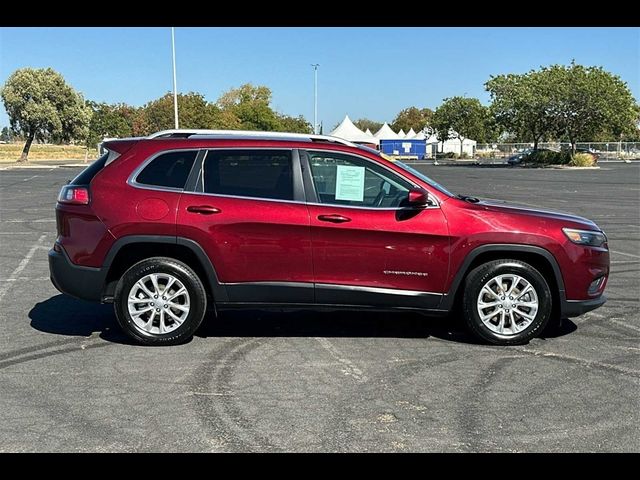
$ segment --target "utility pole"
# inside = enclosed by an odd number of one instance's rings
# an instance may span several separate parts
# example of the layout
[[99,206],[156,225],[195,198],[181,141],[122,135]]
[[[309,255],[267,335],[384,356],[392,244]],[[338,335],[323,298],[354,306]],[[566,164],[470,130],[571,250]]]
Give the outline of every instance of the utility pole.
[[172,47],[173,71],[173,86],[174,108],[174,119],[175,129],[179,129],[178,112],[177,93],[176,68],[175,45],[175,36],[174,27],[171,27]]
[[317,91],[317,73],[319,64],[311,64],[312,67],[314,67],[314,119],[313,130],[314,134],[318,134],[318,121],[317,114],[318,110]]

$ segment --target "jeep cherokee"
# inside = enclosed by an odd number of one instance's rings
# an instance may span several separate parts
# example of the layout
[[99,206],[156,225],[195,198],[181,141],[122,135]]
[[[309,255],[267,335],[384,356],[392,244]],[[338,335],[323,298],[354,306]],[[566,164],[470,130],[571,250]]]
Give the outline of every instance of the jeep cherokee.
[[524,343],[541,332],[552,316],[573,317],[602,305],[609,271],[607,236],[592,221],[572,215],[519,207],[455,194],[413,168],[371,149],[328,136],[265,132],[169,130],[146,137],[107,141],[103,145],[107,152],[61,189],[56,208],[57,238],[49,256],[52,283],[62,292],[83,299],[114,304],[117,320],[124,331],[139,343],[156,345],[177,344],[190,338],[202,323],[208,306],[218,309],[258,307],[412,309],[431,314],[445,314],[458,305],[471,331],[487,342],[504,345]]

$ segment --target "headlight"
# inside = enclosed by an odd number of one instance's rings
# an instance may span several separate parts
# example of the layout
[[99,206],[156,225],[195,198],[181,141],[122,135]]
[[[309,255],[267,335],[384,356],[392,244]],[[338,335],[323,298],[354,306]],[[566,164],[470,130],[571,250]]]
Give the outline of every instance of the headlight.
[[596,247],[600,247],[605,245],[607,241],[607,238],[604,232],[597,231],[577,230],[578,229],[563,228],[562,230],[569,240],[576,244]]

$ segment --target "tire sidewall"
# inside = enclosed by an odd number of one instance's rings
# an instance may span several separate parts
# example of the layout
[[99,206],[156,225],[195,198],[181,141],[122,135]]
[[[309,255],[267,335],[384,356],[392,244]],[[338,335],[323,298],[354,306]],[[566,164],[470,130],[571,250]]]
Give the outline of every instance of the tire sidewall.
[[[140,343],[151,345],[167,345],[181,343],[191,338],[202,322],[206,309],[206,293],[200,280],[192,270],[181,262],[168,258],[156,257],[139,262],[127,270],[121,278],[116,287],[114,298],[114,306],[118,322],[123,330],[130,336]],[[153,273],[163,273],[172,275],[182,282],[189,294],[190,304],[190,310],[188,316],[180,326],[173,331],[163,334],[152,334],[139,330],[128,311],[128,295],[134,284],[143,277]]]
[[[467,279],[464,297],[464,313],[468,324],[475,333],[490,343],[502,345],[515,345],[525,343],[542,331],[548,323],[552,309],[552,297],[548,284],[540,272],[533,267],[523,262],[514,260],[504,260],[491,262],[480,266],[470,273]],[[516,274],[527,280],[535,288],[538,299],[538,310],[534,319],[526,329],[515,335],[501,335],[492,331],[484,325],[477,310],[477,300],[483,286],[492,278],[502,274]]]

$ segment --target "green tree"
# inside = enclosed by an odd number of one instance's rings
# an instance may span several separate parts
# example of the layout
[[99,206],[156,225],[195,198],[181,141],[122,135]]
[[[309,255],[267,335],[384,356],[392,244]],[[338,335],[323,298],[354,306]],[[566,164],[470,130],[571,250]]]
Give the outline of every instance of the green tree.
[[92,109],[92,115],[89,124],[89,130],[86,142],[88,148],[95,147],[104,137],[113,137],[120,138],[134,136],[134,121],[137,113],[135,108],[125,104],[118,104],[112,105],[104,103],[88,102],[88,106]]
[[249,83],[230,90],[221,95],[216,104],[223,113],[222,117],[225,128],[234,129],[272,131],[277,131],[281,126],[281,121],[277,113],[272,109],[270,105],[272,94],[270,89],[265,86],[255,86]]
[[[184,94],[178,94],[179,126],[186,129],[207,129],[224,128],[221,124],[221,115],[218,107],[205,100],[202,94],[192,92]],[[174,128],[174,113],[173,96],[170,92],[163,96],[144,105],[140,110],[137,115],[133,115],[132,126],[135,135],[147,135],[154,132]]]
[[568,140],[572,145],[573,153],[577,141],[619,140],[635,133],[638,116],[638,106],[627,85],[618,77],[598,67],[587,67],[573,63],[568,66],[554,65],[520,75],[511,74],[491,77],[485,85],[492,98],[490,110],[497,124],[514,137],[533,142],[536,149],[539,141],[552,138]]
[[490,108],[482,107],[485,109],[483,134],[474,140],[476,140],[481,143],[490,143],[497,142],[502,135],[504,131],[501,125],[498,124],[495,118],[491,113]]
[[6,127],[3,127],[1,132],[0,135],[0,141],[9,142],[13,141],[13,133],[10,128]]
[[383,126],[383,122],[377,122],[366,118],[362,118],[353,122],[355,126],[359,128],[360,130],[365,131],[368,129],[373,133],[375,133]]
[[553,89],[550,107],[556,119],[557,132],[569,139],[574,154],[577,141],[588,141],[599,136],[619,140],[626,134],[631,134],[636,127],[637,115],[637,103],[627,85],[620,77],[612,74],[599,67],[586,67],[573,62],[568,66],[556,65],[541,69]]
[[412,127],[414,131],[419,132],[425,128],[431,126],[434,113],[433,111],[427,108],[419,109],[416,107],[411,107],[403,109],[399,112],[390,127],[395,131],[403,130],[407,133]]
[[8,114],[12,130],[23,135],[26,140],[23,150],[18,162],[27,162],[29,151],[34,140],[52,139],[59,142],[86,138],[88,125],[91,113],[80,94],[67,84],[62,76],[50,68],[44,69],[23,68],[15,71],[7,80],[0,93],[6,110]]
[[434,114],[432,123],[437,133],[438,139],[443,142],[450,138],[459,139],[461,143],[460,148],[463,154],[463,144],[464,140],[469,138],[476,139],[485,137],[487,109],[481,105],[478,99],[462,97],[455,97],[444,99],[443,103],[437,108]]
[[278,114],[278,119],[280,123],[278,130],[286,132],[299,133],[305,133],[309,134],[312,133],[312,127],[311,123],[306,120],[303,116],[294,117],[282,114]]
[[635,116],[636,118],[634,122],[634,127],[630,128],[629,132],[624,133],[622,137],[622,141],[635,142],[640,142],[640,105],[636,105],[636,112]]
[[553,135],[557,129],[557,119],[551,107],[554,87],[550,81],[549,76],[546,72],[531,71],[525,74],[512,74],[493,76],[485,84],[485,88],[490,94],[492,101],[490,108],[491,116],[495,119],[495,123],[515,138],[525,139],[525,141],[533,141],[535,150],[540,141]]

